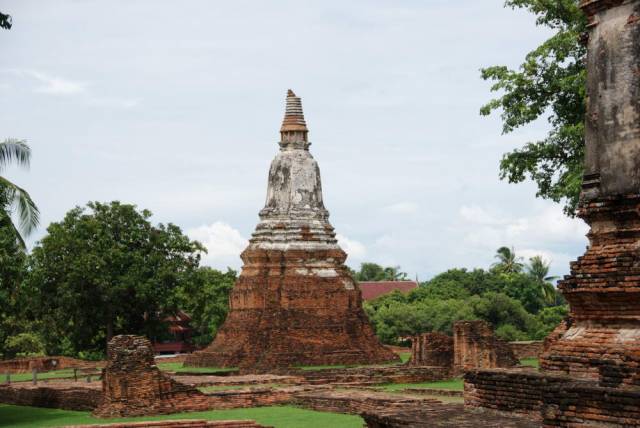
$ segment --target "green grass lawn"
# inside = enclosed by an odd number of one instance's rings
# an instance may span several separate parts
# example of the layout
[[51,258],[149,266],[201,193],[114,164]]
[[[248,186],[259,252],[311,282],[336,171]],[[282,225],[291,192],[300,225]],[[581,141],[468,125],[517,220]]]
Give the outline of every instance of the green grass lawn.
[[157,363],[157,365],[161,370],[166,371],[170,371],[179,373],[182,372],[205,373],[228,372],[237,370],[237,368],[227,368],[205,367],[186,367],[180,362],[168,362],[164,363]]
[[254,420],[261,424],[278,428],[327,428],[361,428],[365,422],[358,416],[312,411],[289,406],[262,407],[243,409],[216,410],[201,412],[195,412],[151,417],[100,419],[92,417],[89,412],[70,411],[55,409],[5,405],[0,404],[0,427],[23,428],[43,428],[82,424],[99,424],[132,421],[182,419],[205,419],[209,420],[250,419]]
[[524,366],[529,366],[539,369],[539,360],[536,358],[526,358],[520,360],[520,364]]
[[429,388],[433,389],[454,390],[462,391],[464,388],[464,382],[462,378],[453,379],[442,381],[431,382],[421,383],[405,383],[391,384],[381,385],[380,388],[386,391],[398,391],[409,388]]
[[400,352],[398,355],[400,356],[402,363],[405,363],[410,360],[411,356],[411,352],[410,351],[408,352]]
[[[62,370],[58,370],[40,373],[37,374],[37,379],[39,380],[43,379],[60,378],[68,378],[73,377],[73,369],[64,369]],[[21,373],[19,374],[11,374],[10,376],[11,382],[32,381],[32,373]],[[6,375],[0,373],[0,383],[4,383],[6,380]],[[83,375],[79,369],[78,371],[78,377],[82,379]]]

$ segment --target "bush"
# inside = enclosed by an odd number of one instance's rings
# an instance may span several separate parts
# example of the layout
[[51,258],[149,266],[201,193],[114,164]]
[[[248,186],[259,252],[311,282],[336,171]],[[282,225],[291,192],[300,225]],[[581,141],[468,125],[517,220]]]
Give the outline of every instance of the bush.
[[43,341],[38,335],[31,333],[21,333],[16,335],[8,337],[5,341],[4,345],[6,356],[7,358],[22,357],[41,356],[45,355],[45,347]]

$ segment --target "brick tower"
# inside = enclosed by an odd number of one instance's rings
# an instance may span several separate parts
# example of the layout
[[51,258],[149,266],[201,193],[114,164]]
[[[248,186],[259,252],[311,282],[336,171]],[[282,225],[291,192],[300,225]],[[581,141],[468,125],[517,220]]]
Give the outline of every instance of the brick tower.
[[397,356],[379,343],[362,308],[361,293],[344,264],[347,255],[338,245],[333,228],[328,221],[329,214],[323,203],[319,167],[309,151],[308,132],[300,99],[289,89],[286,101],[286,111],[281,130],[280,150],[270,166],[266,204],[259,214],[260,221],[241,257],[244,263],[241,274],[230,295],[230,313],[210,346],[188,357],[185,364],[193,366],[240,367],[244,369],[261,371],[279,367],[307,365],[380,363],[397,360]]
[[548,373],[567,374],[577,378],[597,380],[601,385],[615,387],[640,386],[640,0],[583,0],[580,4],[589,17],[589,31],[587,65],[587,97],[585,173],[578,215],[590,225],[589,246],[585,254],[571,265],[571,274],[560,283],[559,287],[570,306],[570,321],[555,333],[558,337],[544,354],[540,367]]

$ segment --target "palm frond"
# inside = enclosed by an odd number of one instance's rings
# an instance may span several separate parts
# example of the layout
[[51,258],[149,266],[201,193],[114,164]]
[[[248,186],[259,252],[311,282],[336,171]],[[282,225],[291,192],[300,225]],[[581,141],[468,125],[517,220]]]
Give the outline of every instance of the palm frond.
[[4,169],[5,167],[14,162],[19,166],[27,168],[29,167],[31,155],[31,150],[24,140],[9,138],[0,143],[0,170]]
[[[4,194],[4,203],[7,205],[3,208],[8,211],[14,207],[20,221],[20,226],[19,228],[24,236],[28,236],[39,224],[39,211],[35,203],[26,191],[5,178],[0,176],[0,187]],[[21,235],[20,239],[24,239]]]

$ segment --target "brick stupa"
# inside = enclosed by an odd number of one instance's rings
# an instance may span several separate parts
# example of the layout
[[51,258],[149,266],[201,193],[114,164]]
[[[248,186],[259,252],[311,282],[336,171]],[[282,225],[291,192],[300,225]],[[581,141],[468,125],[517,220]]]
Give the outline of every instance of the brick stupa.
[[344,264],[347,255],[338,245],[333,228],[328,221],[329,214],[323,205],[319,166],[309,151],[308,132],[300,99],[289,89],[286,101],[286,111],[281,130],[280,150],[270,166],[266,204],[259,214],[260,221],[241,257],[244,263],[241,274],[230,295],[230,312],[211,345],[187,358],[185,366],[239,367],[245,370],[263,371],[275,368],[302,365],[370,364],[398,360],[397,356],[379,343],[363,310],[361,293]]
[[570,306],[570,320],[557,330],[558,340],[553,341],[543,356],[540,367],[547,372],[570,375],[574,377],[598,380],[602,386],[620,387],[629,386],[640,387],[640,1],[583,0],[581,4],[590,19],[587,64],[587,100],[585,172],[578,215],[590,225],[589,246],[585,254],[571,265],[571,275],[560,282],[559,287]]
[[558,285],[569,304],[570,316],[547,337],[540,361],[540,372],[475,370],[465,373],[465,405],[524,415],[541,421],[544,427],[640,427],[640,0],[581,0],[580,5],[588,17],[586,102],[584,175],[578,215],[590,226],[588,247],[584,255],[571,264],[571,272]]

